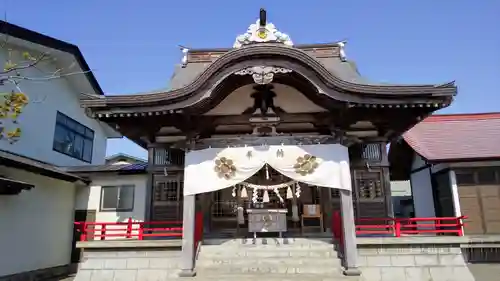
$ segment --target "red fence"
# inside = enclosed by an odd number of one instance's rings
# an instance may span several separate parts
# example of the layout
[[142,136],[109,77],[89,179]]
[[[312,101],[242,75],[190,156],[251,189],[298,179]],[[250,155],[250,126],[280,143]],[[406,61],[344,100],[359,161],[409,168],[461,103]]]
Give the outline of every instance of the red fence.
[[[80,241],[99,240],[106,240],[107,238],[122,239],[130,239],[143,240],[148,237],[165,237],[182,238],[183,232],[182,221],[165,221],[143,222],[133,222],[130,217],[127,222],[74,222],[80,234]],[[195,228],[194,239],[196,244],[202,240],[203,232],[203,213],[197,212],[195,220]]]
[[[463,236],[463,220],[468,217],[462,216],[460,217],[418,218],[362,218],[356,220],[356,235],[390,236],[395,237],[400,237],[406,235],[416,235],[433,234],[437,235],[450,234],[454,234],[457,236]],[[339,211],[333,213],[332,224],[332,230],[334,238],[339,240],[342,244],[343,238],[341,212]]]

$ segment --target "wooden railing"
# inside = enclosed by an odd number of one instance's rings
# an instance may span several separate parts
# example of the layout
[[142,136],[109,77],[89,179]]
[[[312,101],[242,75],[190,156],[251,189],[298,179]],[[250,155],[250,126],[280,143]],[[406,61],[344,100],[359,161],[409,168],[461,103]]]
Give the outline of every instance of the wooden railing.
[[[355,227],[357,236],[369,235],[372,236],[395,237],[399,237],[411,235],[427,235],[432,234],[437,235],[450,234],[454,234],[457,236],[464,236],[463,227],[464,225],[463,220],[467,218],[465,215],[460,217],[440,217],[418,218],[365,218],[357,219]],[[341,211],[333,212],[332,221],[332,231],[334,238],[338,240],[342,245],[343,241],[343,233],[341,215]]]
[[[145,240],[149,237],[164,238],[182,238],[183,232],[182,221],[165,221],[143,222],[133,222],[131,217],[125,222],[75,222],[77,229],[80,233],[80,241],[99,240],[114,239],[112,240],[125,239]],[[203,213],[197,212],[195,220],[195,230],[194,234],[195,246],[202,240],[203,232]]]

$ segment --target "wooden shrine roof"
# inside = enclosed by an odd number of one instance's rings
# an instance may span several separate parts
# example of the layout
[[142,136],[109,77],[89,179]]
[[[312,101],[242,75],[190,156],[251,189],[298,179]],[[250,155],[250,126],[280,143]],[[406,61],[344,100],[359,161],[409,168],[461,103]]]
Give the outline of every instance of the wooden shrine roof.
[[341,59],[338,54],[338,49],[335,44],[311,45],[304,47],[292,47],[274,43],[258,43],[237,49],[219,50],[193,50],[188,53],[187,65],[177,68],[172,78],[170,88],[151,92],[128,95],[101,96],[84,94],[81,98],[82,106],[89,108],[102,109],[116,107],[142,107],[166,105],[165,110],[172,110],[181,109],[191,104],[200,102],[202,98],[193,98],[203,92],[224,83],[231,73],[256,64],[267,64],[280,67],[287,67],[304,76],[324,91],[329,98],[340,101],[367,104],[397,104],[404,100],[408,104],[442,104],[447,107],[458,90],[453,82],[441,84],[411,85],[390,84],[373,82],[361,76],[352,62]]

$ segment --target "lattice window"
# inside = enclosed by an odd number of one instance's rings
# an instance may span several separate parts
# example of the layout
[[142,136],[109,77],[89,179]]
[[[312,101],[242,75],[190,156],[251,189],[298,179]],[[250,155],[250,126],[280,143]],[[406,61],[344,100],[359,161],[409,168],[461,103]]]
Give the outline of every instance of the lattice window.
[[383,185],[381,179],[381,172],[355,172],[355,186],[357,189],[355,193],[355,196],[360,199],[370,199],[381,198],[384,196]]
[[155,148],[153,148],[153,164],[156,165],[175,165],[182,166],[184,165],[184,161],[185,155],[184,151],[177,149]]
[[154,175],[153,178],[154,182],[153,189],[153,200],[152,219],[157,221],[174,220],[178,220],[182,219],[183,191],[183,187],[182,176],[174,176]]
[[381,145],[378,143],[370,143],[366,144],[362,144],[362,159],[376,162],[381,161]]
[[456,178],[458,185],[462,186],[471,185],[495,185],[500,183],[500,167],[479,167],[475,168],[462,168],[455,170]]
[[232,197],[231,192],[228,188],[223,190],[215,191],[214,196],[213,202],[211,210],[212,217],[218,218],[231,217],[235,217],[237,214],[237,210],[238,204],[236,198]]
[[182,181],[175,179],[169,179],[162,181],[155,181],[154,192],[154,201],[164,201],[173,202],[180,201],[183,195],[183,186]]
[[356,160],[362,160],[367,161],[372,163],[375,162],[380,162],[382,159],[382,149],[385,148],[381,143],[367,143],[363,144],[355,145],[351,147],[350,147],[349,151],[351,159]]

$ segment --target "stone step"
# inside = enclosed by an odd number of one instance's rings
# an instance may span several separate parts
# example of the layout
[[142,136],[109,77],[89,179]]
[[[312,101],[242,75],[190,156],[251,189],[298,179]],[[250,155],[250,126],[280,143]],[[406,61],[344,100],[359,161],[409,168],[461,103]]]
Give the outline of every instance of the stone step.
[[339,256],[337,252],[333,251],[317,251],[295,250],[290,250],[286,251],[280,250],[271,251],[273,250],[263,251],[231,251],[227,250],[227,252],[221,251],[206,251],[202,249],[199,254],[198,259],[206,258],[209,259],[222,259],[220,260],[229,259],[243,258],[250,259],[273,258],[281,259],[292,258],[328,259],[331,258],[337,259]]
[[362,277],[357,277],[337,276],[322,274],[257,274],[253,273],[245,274],[225,274],[209,275],[198,272],[197,276],[191,280],[214,281],[279,281],[302,281],[306,280],[319,281],[363,281]]
[[257,267],[266,266],[273,267],[278,266],[301,267],[315,266],[318,267],[326,267],[341,268],[341,260],[337,258],[297,258],[293,257],[287,258],[238,258],[232,259],[210,258],[204,258],[197,260],[196,265],[199,268],[217,267],[224,266],[230,266],[239,267],[252,265]]
[[215,276],[219,274],[225,275],[226,274],[254,274],[258,275],[275,274],[292,275],[301,274],[306,275],[313,274],[317,274],[331,276],[343,276],[340,266],[331,266],[297,265],[287,264],[279,265],[275,264],[271,265],[257,264],[237,265],[226,266],[222,265],[209,267],[204,266],[202,267],[197,267],[197,271],[201,275]]
[[241,238],[237,239],[203,239],[203,245],[215,245],[220,246],[224,245],[225,247],[234,246],[239,246],[237,247],[246,246],[292,246],[310,248],[308,247],[325,246],[333,246],[332,240],[328,238],[275,238],[259,238],[255,239],[251,238]]
[[283,247],[257,248],[239,248],[217,247],[209,247],[203,246],[200,250],[199,257],[216,258],[226,259],[243,257],[252,258],[281,258],[294,257],[301,258],[299,257],[320,258],[338,258],[338,252],[329,247],[307,248]]
[[331,245],[312,245],[308,246],[286,245],[250,245],[246,246],[242,245],[238,246],[228,246],[224,245],[216,246],[206,245],[202,245],[201,250],[208,252],[214,252],[229,251],[227,250],[234,251],[322,251],[327,252],[325,251],[331,252],[336,251],[336,248]]
[[202,249],[217,249],[217,247],[226,249],[237,250],[241,249],[242,250],[249,250],[253,249],[258,250],[278,250],[282,249],[284,250],[291,249],[302,250],[300,249],[307,250],[327,250],[331,251],[337,248],[332,245],[319,245],[313,244],[311,245],[220,245],[216,246],[208,245],[202,245]]
[[[256,277],[260,281],[271,280],[300,280],[311,279],[312,275],[318,275],[314,280],[338,280],[331,277],[344,278],[341,271],[341,263],[333,244],[327,239],[313,239],[299,238],[289,239],[259,238],[255,239],[233,239],[204,241],[200,250],[196,264],[197,271],[200,277],[212,277],[217,280],[223,280],[221,276],[227,276],[233,281],[241,278],[255,281]],[[267,279],[271,274],[274,279]],[[354,280],[352,279],[337,279],[341,280]]]

